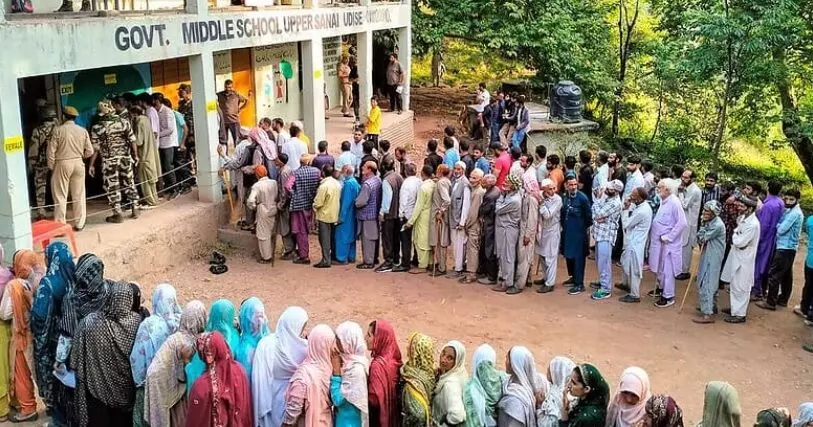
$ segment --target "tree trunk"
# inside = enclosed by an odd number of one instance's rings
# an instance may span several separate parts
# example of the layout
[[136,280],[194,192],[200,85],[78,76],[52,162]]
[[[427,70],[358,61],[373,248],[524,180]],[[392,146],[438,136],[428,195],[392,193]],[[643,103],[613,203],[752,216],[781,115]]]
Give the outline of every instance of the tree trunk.
[[727,124],[727,112],[730,101],[731,83],[727,78],[726,85],[721,103],[719,107],[715,127],[715,131],[711,144],[712,158],[715,168],[719,162],[719,152],[720,152]]
[[663,81],[660,79],[659,88],[658,105],[656,121],[654,127],[653,132],[650,138],[650,144],[653,143],[659,131],[660,126],[663,114],[664,94]]
[[810,135],[804,133],[802,129],[802,125],[799,115],[798,108],[791,93],[791,87],[787,74],[778,79],[777,84],[782,112],[782,131],[802,164],[809,179],[813,184],[813,140]]
[[634,12],[632,19],[630,21],[629,12],[625,3],[626,0],[619,0],[618,7],[619,18],[617,24],[619,35],[619,66],[618,85],[614,93],[613,113],[612,120],[611,131],[613,138],[618,137],[619,129],[620,110],[623,97],[627,67],[627,64],[630,57],[631,41],[631,37],[635,27],[640,10],[639,5],[639,0],[636,0]]

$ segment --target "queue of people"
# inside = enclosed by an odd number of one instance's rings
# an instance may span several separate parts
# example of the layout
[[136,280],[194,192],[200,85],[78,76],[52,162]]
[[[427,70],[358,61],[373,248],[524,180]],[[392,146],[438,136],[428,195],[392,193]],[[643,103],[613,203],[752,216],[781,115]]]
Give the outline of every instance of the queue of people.
[[[273,331],[261,300],[255,297],[244,300],[237,309],[230,300],[218,299],[208,308],[197,299],[181,306],[175,288],[165,282],[155,287],[149,309],[142,305],[139,285],[105,279],[103,260],[86,253],[75,261],[66,244],[58,241],[47,246],[44,257],[26,249],[14,253],[12,268],[0,267],[0,318],[0,418],[17,423],[37,419],[36,389],[52,418],[49,426],[103,426],[122,425],[166,427],[395,426],[439,426],[508,427],[531,426],[616,427],[636,426],[683,427],[682,409],[670,395],[656,393],[644,368],[628,367],[617,381],[608,381],[596,365],[557,356],[538,370],[533,353],[523,345],[512,346],[502,359],[506,370],[500,370],[496,351],[486,343],[478,346],[469,359],[464,343],[454,340],[439,347],[427,334],[411,333],[403,356],[392,324],[379,318],[364,326],[345,320],[334,329],[325,323],[310,327],[308,312],[294,305],[281,312]],[[736,389],[727,382],[711,381],[705,387],[702,426],[739,427],[745,423]],[[791,412],[784,407],[759,411],[754,426],[791,426]],[[807,427],[813,423],[813,403],[803,403],[792,426]]]

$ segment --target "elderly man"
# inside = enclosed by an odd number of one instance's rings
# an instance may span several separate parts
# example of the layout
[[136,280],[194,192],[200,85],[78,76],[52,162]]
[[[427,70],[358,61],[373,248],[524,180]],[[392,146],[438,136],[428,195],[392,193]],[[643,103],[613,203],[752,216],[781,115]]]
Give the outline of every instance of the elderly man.
[[496,254],[499,261],[500,281],[492,290],[512,295],[520,293],[522,289],[515,286],[515,271],[517,256],[517,246],[520,238],[519,231],[522,201],[520,192],[521,180],[518,175],[509,175],[506,180],[504,192],[497,201],[495,208],[495,224]]
[[656,307],[664,308],[674,305],[675,279],[676,272],[682,267],[682,237],[687,225],[686,215],[681,203],[676,194],[678,190],[679,182],[673,179],[663,179],[658,183],[657,190],[661,201],[651,227],[649,259],[650,267],[657,278],[657,288],[647,294],[658,299],[655,303]]
[[[382,158],[381,169],[383,177],[382,184],[382,200],[379,212],[379,218],[382,228],[381,236],[383,249],[384,262],[377,268],[375,272],[391,272],[395,266],[400,264],[401,259],[400,246],[402,225],[399,219],[400,192],[404,180],[395,169],[396,161],[392,155]],[[381,143],[387,143],[386,139]]]
[[413,244],[412,241],[412,232],[406,230],[406,225],[411,217],[414,210],[422,182],[416,175],[416,164],[408,162],[403,165],[402,170],[406,176],[400,188],[398,209],[401,258],[400,263],[393,268],[392,272],[408,272],[412,261]]
[[313,208],[315,211],[318,228],[318,237],[322,252],[322,260],[313,266],[319,268],[329,268],[331,265],[331,247],[332,239],[339,216],[341,194],[342,186],[334,177],[334,169],[332,165],[328,164],[323,166],[321,172],[323,177],[318,187],[313,204]]
[[717,313],[717,305],[716,298],[723,260],[725,254],[726,238],[725,224],[720,217],[722,207],[717,200],[709,200],[704,205],[701,217],[701,226],[696,237],[701,248],[701,255],[698,268],[698,274],[695,280],[698,290],[699,316],[692,319],[694,323],[703,324],[714,323],[713,315]]
[[693,249],[697,243],[696,234],[702,198],[702,192],[694,181],[694,173],[691,169],[686,169],[681,176],[681,184],[679,188],[678,197],[682,205],[687,222],[687,226],[683,233],[682,244],[682,263],[680,273],[675,277],[679,280],[685,280],[689,278],[692,261],[692,257]]
[[377,243],[379,237],[378,210],[378,205],[381,198],[381,191],[382,184],[381,180],[377,175],[377,165],[371,161],[367,161],[362,168],[362,181],[361,190],[355,200],[356,214],[356,218],[359,224],[359,237],[362,243],[362,251],[363,259],[362,263],[357,264],[356,268],[361,269],[371,269],[375,267],[375,262]]
[[747,310],[750,298],[750,293],[753,286],[755,265],[760,236],[760,224],[755,212],[757,208],[757,201],[755,197],[742,195],[737,198],[736,203],[740,216],[732,240],[732,246],[721,276],[722,281],[730,283],[730,309],[721,310],[729,316],[724,319],[729,323],[742,323],[746,321]]
[[434,255],[437,268],[433,273],[434,276],[446,275],[446,248],[451,244],[449,224],[449,216],[447,212],[451,203],[451,182],[449,178],[450,170],[445,164],[440,164],[436,170],[436,182],[432,196],[431,205],[431,220],[429,230],[429,242]]
[[412,241],[418,257],[418,266],[420,270],[413,270],[409,273],[418,274],[432,271],[429,261],[432,256],[432,249],[429,238],[431,218],[431,211],[432,197],[436,186],[435,182],[432,178],[433,174],[432,166],[428,165],[424,165],[421,172],[422,183],[419,189],[413,211],[408,221],[405,226],[405,232],[409,232],[406,229],[412,228]]
[[449,222],[455,262],[454,271],[450,271],[447,276],[449,278],[460,278],[464,273],[464,264],[466,251],[467,235],[465,228],[469,215],[471,204],[471,193],[472,189],[469,179],[465,176],[466,164],[462,161],[457,161],[454,166],[454,182],[451,193],[450,212],[450,217]]
[[484,172],[479,169],[474,169],[471,173],[469,180],[471,187],[471,194],[468,214],[465,220],[464,231],[466,242],[465,252],[466,266],[469,273],[459,279],[460,283],[474,283],[477,279],[477,272],[479,265],[479,257],[481,236],[481,221],[479,217],[479,209],[482,204],[484,195],[486,191],[483,182]]
[[621,260],[623,275],[623,282],[615,286],[619,288],[629,293],[618,300],[625,303],[640,303],[640,287],[643,271],[645,248],[650,229],[653,214],[652,209],[647,201],[648,195],[642,185],[632,191],[624,203],[625,209],[621,216],[621,220],[624,236],[623,250]]
[[613,247],[616,241],[621,213],[624,208],[619,196],[625,186],[618,180],[612,180],[604,188],[603,195],[595,200],[592,206],[593,227],[592,232],[596,245],[596,258],[599,280],[590,284],[595,291],[591,297],[595,300],[602,300],[612,297],[612,257]]
[[[539,219],[539,207],[541,199],[538,182],[537,183],[535,171],[531,174],[527,174],[527,169],[525,174],[522,177],[522,184],[523,188],[520,221],[520,232],[517,253],[518,262],[517,263],[516,282],[515,286],[521,290],[525,288],[526,284],[530,284],[530,272],[533,262],[536,246],[536,238]],[[529,157],[527,155],[522,157],[524,167],[531,164]]]
[[313,215],[313,205],[315,197],[321,178],[321,171],[311,166],[312,156],[304,155],[301,160],[301,166],[293,172],[293,179],[284,184],[289,188],[292,195],[289,208],[290,216],[290,229],[296,241],[297,254],[292,261],[296,264],[310,264],[308,235]]
[[563,205],[562,198],[557,193],[556,185],[551,179],[547,178],[540,183],[544,202],[539,206],[539,230],[536,248],[536,252],[544,266],[544,277],[533,282],[541,286],[537,289],[537,293],[547,293],[553,291],[555,284],[561,234],[561,212]]
[[481,244],[479,254],[479,266],[483,273],[483,277],[478,279],[478,283],[489,285],[497,284],[498,272],[496,246],[496,229],[495,218],[496,204],[501,194],[501,190],[496,185],[497,180],[495,175],[491,174],[486,174],[483,179],[485,191],[482,202],[478,212],[478,216],[481,222]]
[[356,236],[355,201],[360,191],[360,185],[354,176],[353,164],[346,164],[342,167],[340,178],[342,186],[340,194],[340,205],[338,222],[335,229],[335,237],[334,254],[337,262],[342,265],[355,262],[356,256]]
[[[575,175],[568,175],[566,182],[567,194],[563,201],[560,220],[562,225],[563,254],[566,260],[569,277],[563,284],[571,286],[568,295],[578,295],[584,292],[584,279],[585,259],[587,255],[589,242],[588,229],[593,225],[591,204],[585,194],[578,190],[578,181]],[[556,186],[555,181],[551,180]]]
[[256,210],[255,220],[256,222],[256,234],[260,255],[258,262],[264,264],[269,263],[273,263],[276,243],[275,226],[277,213],[278,185],[276,181],[269,179],[267,170],[264,166],[260,165],[254,168],[254,172],[258,179],[253,185],[247,200],[247,205],[249,209]]

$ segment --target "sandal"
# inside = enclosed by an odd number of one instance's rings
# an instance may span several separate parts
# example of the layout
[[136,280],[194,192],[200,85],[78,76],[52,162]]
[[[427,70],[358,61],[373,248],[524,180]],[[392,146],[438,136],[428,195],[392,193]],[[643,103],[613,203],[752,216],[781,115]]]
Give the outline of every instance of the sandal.
[[17,413],[9,417],[8,420],[13,423],[32,422],[38,420],[38,413],[35,411],[28,415],[22,415],[21,413]]

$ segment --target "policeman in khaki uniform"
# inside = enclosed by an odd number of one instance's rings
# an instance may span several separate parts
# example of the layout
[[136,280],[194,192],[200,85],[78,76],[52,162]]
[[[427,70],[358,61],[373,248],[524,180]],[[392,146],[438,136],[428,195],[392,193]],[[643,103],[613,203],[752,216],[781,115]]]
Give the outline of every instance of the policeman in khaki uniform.
[[57,124],[57,117],[56,110],[51,107],[46,107],[41,110],[41,116],[42,122],[32,133],[28,155],[28,160],[29,170],[33,172],[34,179],[37,209],[37,220],[45,219],[46,211],[44,207],[46,200],[46,194],[47,178],[49,170],[47,162],[47,150]]
[[66,213],[68,194],[69,190],[72,201],[73,216],[75,220],[74,229],[80,231],[84,228],[86,219],[85,178],[85,166],[83,159],[93,156],[94,151],[87,131],[73,122],[79,114],[75,107],[67,106],[62,110],[66,120],[62,125],[55,127],[51,140],[47,146],[47,167],[52,170],[51,184],[55,205],[54,220],[66,224]]
[[91,159],[89,170],[90,176],[95,176],[95,159],[100,153],[104,189],[113,212],[112,216],[106,217],[106,222],[117,223],[122,223],[121,194],[123,190],[129,201],[128,206],[132,212],[131,218],[138,218],[138,196],[134,181],[134,168],[138,161],[136,141],[130,122],[117,116],[110,100],[103,100],[98,103],[99,122],[91,127],[90,137],[95,151]]

